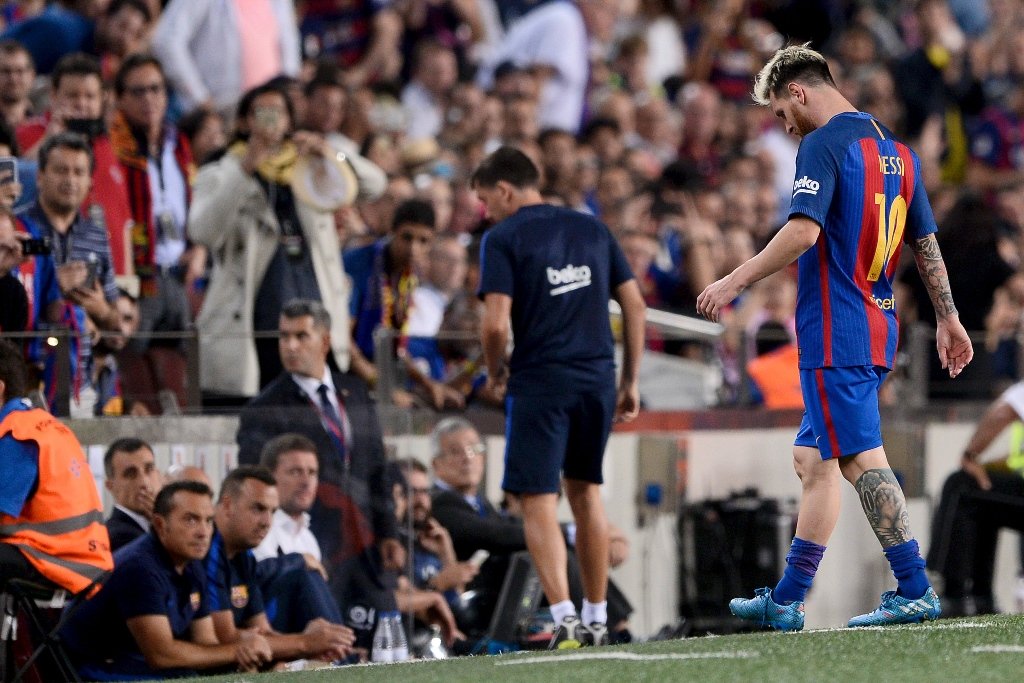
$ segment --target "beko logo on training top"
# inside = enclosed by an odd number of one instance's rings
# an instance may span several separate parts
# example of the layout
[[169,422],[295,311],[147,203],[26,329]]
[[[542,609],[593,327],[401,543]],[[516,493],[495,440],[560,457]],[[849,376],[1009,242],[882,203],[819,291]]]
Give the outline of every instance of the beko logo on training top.
[[793,195],[795,196],[801,193],[806,193],[816,195],[820,187],[820,182],[811,179],[806,175],[795,181]]
[[548,266],[546,271],[548,281],[554,288],[550,290],[550,295],[555,296],[591,285],[591,270],[587,265],[575,266],[569,264],[559,270]]

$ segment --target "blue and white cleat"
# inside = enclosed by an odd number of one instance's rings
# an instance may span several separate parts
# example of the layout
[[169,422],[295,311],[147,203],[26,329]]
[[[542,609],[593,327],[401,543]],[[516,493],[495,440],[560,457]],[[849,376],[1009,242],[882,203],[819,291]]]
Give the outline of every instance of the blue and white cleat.
[[894,590],[882,593],[880,606],[873,612],[853,617],[848,623],[848,627],[879,626],[918,623],[928,620],[936,620],[941,613],[940,601],[933,588],[930,587],[922,597],[915,600],[911,600],[898,596]]
[[732,599],[729,604],[730,611],[736,616],[742,619],[783,631],[797,631],[802,630],[804,623],[804,602],[794,602],[788,605],[780,605],[774,602],[771,598],[772,589],[767,587],[755,590],[755,597],[751,599],[737,598]]

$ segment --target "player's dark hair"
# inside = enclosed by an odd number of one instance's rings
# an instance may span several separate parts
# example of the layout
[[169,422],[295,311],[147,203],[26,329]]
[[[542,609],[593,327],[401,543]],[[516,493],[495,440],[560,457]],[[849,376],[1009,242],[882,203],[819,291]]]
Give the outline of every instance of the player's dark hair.
[[213,498],[213,492],[205,483],[189,480],[172,482],[163,487],[158,493],[155,499],[153,509],[153,514],[166,517],[175,509],[173,497],[178,491],[184,491]]
[[513,147],[502,146],[483,160],[472,176],[471,183],[472,187],[495,187],[501,180],[519,189],[537,188],[540,180],[540,174],[538,169],[531,159],[523,152]]
[[269,486],[276,486],[276,481],[272,473],[266,467],[251,465],[242,465],[230,471],[222,482],[218,502],[228,498],[236,498],[240,493],[245,481],[250,479],[259,481]]
[[111,443],[104,455],[104,468],[107,479],[113,478],[113,458],[116,453],[133,453],[144,448],[152,452],[152,447],[144,440],[134,437],[124,437],[118,439]]

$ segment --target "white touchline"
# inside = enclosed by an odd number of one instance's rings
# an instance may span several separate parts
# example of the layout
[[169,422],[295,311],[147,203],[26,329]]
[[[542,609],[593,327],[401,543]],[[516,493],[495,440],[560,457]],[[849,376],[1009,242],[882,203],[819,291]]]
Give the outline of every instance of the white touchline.
[[1020,653],[1024,654],[1024,646],[1020,645],[984,645],[980,646],[971,647],[970,652],[975,653]]
[[851,633],[873,631],[887,631],[917,629],[940,630],[954,630],[988,628],[995,626],[995,624],[982,622],[969,622],[959,623],[929,624],[910,624],[883,626],[870,626],[853,628],[845,627],[836,627],[786,632],[785,636],[802,636],[827,633]]
[[759,653],[748,651],[725,651],[719,652],[645,655],[627,652],[617,653],[606,652],[584,653],[523,658],[507,661],[497,661],[496,665],[514,665],[548,663],[559,663],[594,660],[613,660],[642,662],[668,660],[715,659],[741,659],[758,657]]

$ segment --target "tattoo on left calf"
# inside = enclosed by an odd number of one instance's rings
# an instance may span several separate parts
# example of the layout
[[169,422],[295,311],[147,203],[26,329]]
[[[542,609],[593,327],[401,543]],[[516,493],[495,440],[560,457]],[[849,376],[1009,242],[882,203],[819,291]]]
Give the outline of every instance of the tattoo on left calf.
[[872,528],[883,548],[895,546],[912,539],[905,497],[899,484],[891,469],[876,469],[866,471],[857,481],[855,486],[861,501],[863,509]]

